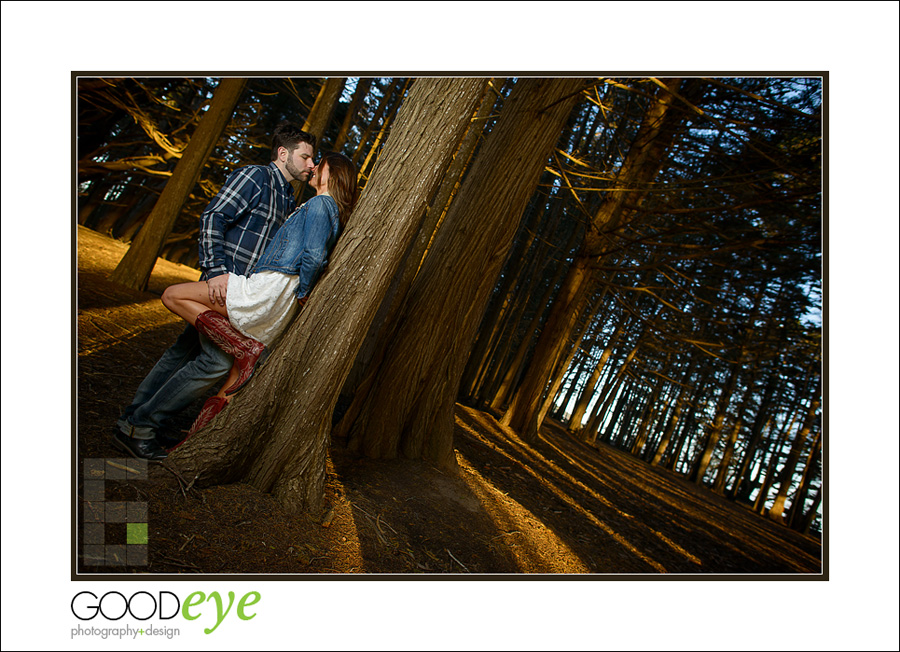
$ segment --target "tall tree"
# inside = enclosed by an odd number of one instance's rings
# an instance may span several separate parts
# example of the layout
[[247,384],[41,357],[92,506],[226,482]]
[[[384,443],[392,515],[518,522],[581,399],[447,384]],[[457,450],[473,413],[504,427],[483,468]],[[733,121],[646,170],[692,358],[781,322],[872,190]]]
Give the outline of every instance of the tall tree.
[[317,137],[319,150],[324,149],[324,136],[346,82],[346,78],[336,77],[329,77],[323,83],[312,108],[302,128]]
[[226,78],[221,81],[214,94],[208,111],[198,126],[157,203],[135,240],[109,278],[113,281],[137,290],[145,289],[156,260],[189,194],[194,187],[210,154],[221,136],[232,115],[235,106],[246,84],[246,78]]

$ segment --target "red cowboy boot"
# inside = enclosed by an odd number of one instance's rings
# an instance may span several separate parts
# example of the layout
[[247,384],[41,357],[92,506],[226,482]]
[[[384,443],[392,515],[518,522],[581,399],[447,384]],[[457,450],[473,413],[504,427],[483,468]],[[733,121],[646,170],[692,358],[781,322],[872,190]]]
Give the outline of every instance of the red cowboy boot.
[[[228,399],[217,396],[212,396],[206,401],[188,433],[188,437],[194,434],[208,424],[228,403]],[[171,449],[177,448],[183,441]]]
[[233,356],[239,372],[238,380],[224,391],[226,395],[230,395],[238,391],[252,377],[255,366],[266,347],[261,342],[243,335],[232,326],[226,317],[215,311],[210,310],[202,313],[196,318],[195,326],[200,332],[208,337],[225,352]]

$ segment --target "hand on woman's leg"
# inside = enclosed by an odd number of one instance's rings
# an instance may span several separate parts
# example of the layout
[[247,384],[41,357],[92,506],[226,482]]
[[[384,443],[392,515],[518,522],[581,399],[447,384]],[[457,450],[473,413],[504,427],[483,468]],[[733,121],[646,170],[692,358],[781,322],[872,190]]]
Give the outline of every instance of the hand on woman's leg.
[[188,321],[191,325],[195,325],[197,316],[209,310],[213,310],[227,317],[227,307],[210,301],[208,286],[205,281],[184,283],[169,286],[163,293],[162,302],[170,311]]

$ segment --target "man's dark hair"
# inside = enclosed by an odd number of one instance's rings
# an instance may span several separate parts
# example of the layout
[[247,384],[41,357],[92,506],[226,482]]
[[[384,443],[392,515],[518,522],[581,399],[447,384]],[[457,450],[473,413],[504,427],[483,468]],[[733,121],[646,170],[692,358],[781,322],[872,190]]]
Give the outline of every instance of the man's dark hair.
[[304,131],[292,123],[286,121],[280,123],[276,128],[273,137],[271,160],[276,160],[278,156],[278,148],[285,147],[290,152],[297,148],[300,142],[308,143],[315,151],[316,143],[316,136]]

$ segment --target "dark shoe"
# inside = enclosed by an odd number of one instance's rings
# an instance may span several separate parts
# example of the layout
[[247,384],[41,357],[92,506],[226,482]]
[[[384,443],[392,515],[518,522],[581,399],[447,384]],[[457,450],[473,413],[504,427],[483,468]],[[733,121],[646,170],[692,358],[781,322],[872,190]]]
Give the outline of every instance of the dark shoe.
[[162,449],[155,439],[136,439],[128,436],[117,429],[112,438],[112,444],[120,450],[135,458],[157,461],[165,459],[167,455],[166,451]]

